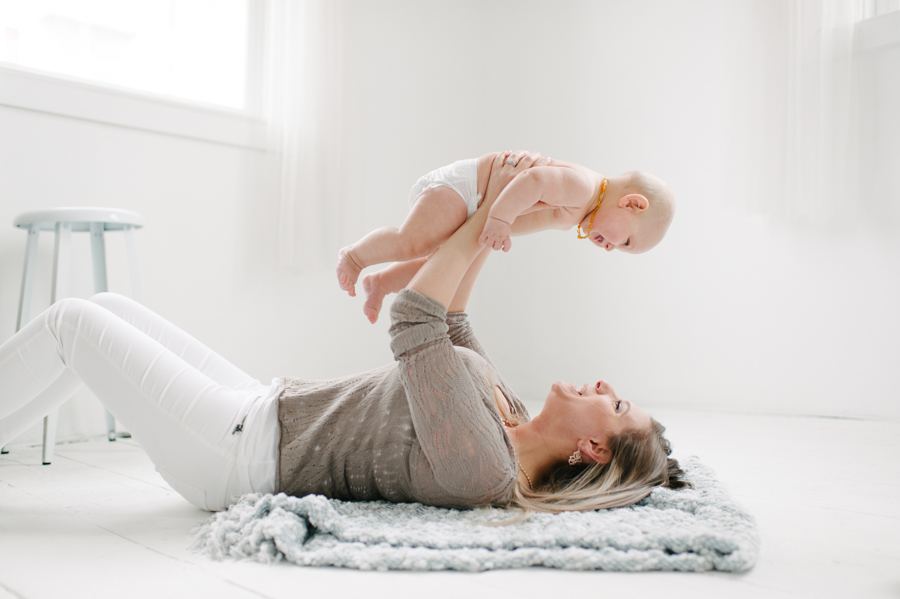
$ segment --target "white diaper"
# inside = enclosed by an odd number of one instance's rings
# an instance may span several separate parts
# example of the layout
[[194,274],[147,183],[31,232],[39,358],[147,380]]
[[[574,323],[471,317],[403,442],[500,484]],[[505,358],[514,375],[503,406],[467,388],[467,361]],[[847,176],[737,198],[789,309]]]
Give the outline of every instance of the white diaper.
[[433,171],[421,177],[411,189],[409,196],[409,203],[411,208],[421,193],[428,189],[439,186],[444,186],[454,190],[460,195],[467,207],[467,219],[475,212],[482,197],[478,192],[478,176],[476,159],[468,159],[458,161]]

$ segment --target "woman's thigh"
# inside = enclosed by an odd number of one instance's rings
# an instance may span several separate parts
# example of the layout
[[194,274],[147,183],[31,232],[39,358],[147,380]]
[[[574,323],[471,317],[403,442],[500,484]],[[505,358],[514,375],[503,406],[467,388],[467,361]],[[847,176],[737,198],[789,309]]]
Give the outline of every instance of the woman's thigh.
[[20,358],[10,363],[35,373],[25,378],[18,376],[0,361],[0,382],[21,380],[10,407],[20,407],[45,399],[45,391],[68,370],[74,373],[133,435],[147,453],[165,480],[188,500],[203,509],[222,509],[226,483],[233,467],[240,435],[235,430],[246,416],[255,398],[266,391],[263,387],[234,390],[212,379],[154,339],[103,307],[85,300],[67,299],[56,303],[30,323],[3,345],[6,354]]
[[259,386],[260,382],[238,368],[189,334],[141,304],[127,297],[113,293],[100,293],[91,297],[90,301],[105,308],[155,340],[198,370],[217,382],[233,389],[245,389]]

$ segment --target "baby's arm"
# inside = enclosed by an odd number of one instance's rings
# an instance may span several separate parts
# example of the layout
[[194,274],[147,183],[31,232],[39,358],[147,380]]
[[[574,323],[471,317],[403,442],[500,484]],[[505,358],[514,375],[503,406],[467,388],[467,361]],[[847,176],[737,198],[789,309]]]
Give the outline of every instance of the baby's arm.
[[578,208],[584,207],[593,192],[592,182],[580,172],[566,167],[540,167],[529,169],[518,174],[502,192],[490,210],[488,219],[478,241],[483,245],[506,251],[511,247],[510,237],[512,224],[520,215],[542,209],[559,207]]

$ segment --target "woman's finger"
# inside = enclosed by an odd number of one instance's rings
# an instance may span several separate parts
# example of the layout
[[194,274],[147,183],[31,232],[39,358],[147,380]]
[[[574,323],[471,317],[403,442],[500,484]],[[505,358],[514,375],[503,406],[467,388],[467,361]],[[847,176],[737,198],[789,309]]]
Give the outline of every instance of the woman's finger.
[[498,153],[495,159],[495,163],[501,166],[505,164],[506,160],[509,158],[510,152],[508,151]]
[[514,168],[517,167],[522,157],[526,155],[528,151],[518,151],[512,153],[504,162],[504,164],[511,166]]
[[523,156],[519,162],[519,166],[520,166],[524,169],[531,168],[529,167],[534,166],[540,161],[541,157],[540,153],[534,152],[529,152]]
[[500,163],[504,166],[509,166],[514,168],[517,163],[517,160],[514,152],[506,151],[499,156]]

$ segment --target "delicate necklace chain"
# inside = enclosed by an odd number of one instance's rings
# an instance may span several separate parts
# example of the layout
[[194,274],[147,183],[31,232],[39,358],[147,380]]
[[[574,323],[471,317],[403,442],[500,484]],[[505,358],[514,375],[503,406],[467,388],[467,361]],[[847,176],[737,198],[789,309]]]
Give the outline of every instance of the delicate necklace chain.
[[598,211],[607,187],[608,180],[604,177],[601,187],[600,193],[598,199],[597,206],[592,213],[589,225],[588,231],[582,236],[581,232],[580,223],[578,224],[577,229],[577,234],[579,239],[584,239],[589,237],[595,217]]
[[517,457],[516,455],[516,460],[518,465],[520,469],[525,475],[529,485],[529,489],[533,489],[533,484],[531,479],[529,475],[525,470],[521,463],[522,462],[519,462]]
[[[532,479],[522,465],[518,458],[517,452],[513,446],[513,451],[516,462],[519,468],[526,477],[529,485],[529,489],[533,489]],[[511,428],[511,426],[507,420],[503,418],[501,418],[504,425]]]

